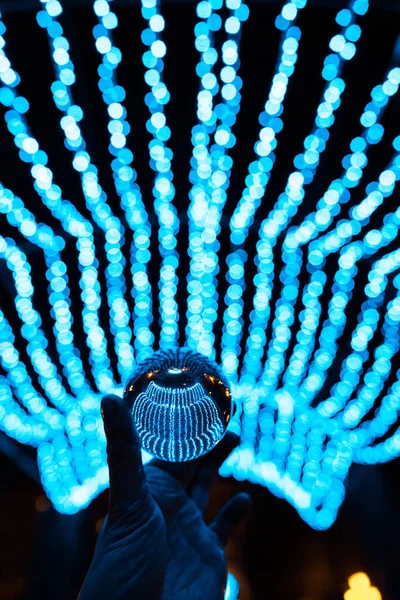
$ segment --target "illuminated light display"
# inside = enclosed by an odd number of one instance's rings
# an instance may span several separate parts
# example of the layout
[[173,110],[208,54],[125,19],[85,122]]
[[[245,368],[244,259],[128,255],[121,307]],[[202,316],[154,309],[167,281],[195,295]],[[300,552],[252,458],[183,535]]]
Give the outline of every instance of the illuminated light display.
[[109,118],[108,128],[110,135],[109,153],[115,158],[111,161],[116,191],[119,196],[128,223],[134,234],[130,255],[132,282],[132,295],[136,302],[133,316],[134,330],[134,344],[138,359],[142,360],[150,353],[153,336],[149,328],[152,319],[150,285],[148,280],[147,265],[151,255],[148,249],[151,230],[147,212],[143,203],[140,189],[136,181],[137,173],[131,166],[134,156],[127,146],[126,137],[130,130],[124,103],[126,93],[123,87],[117,84],[116,70],[122,58],[121,51],[113,44],[112,31],[118,24],[117,16],[112,11],[108,2],[95,2],[93,8],[99,22],[93,29],[96,49],[102,58],[102,63],[98,69],[99,80],[98,86],[102,93],[103,100],[106,105]]
[[[345,82],[340,77],[344,62],[354,56],[355,50],[348,56],[337,50],[333,40],[340,36],[334,36],[329,45],[330,49],[335,50],[336,54],[328,54],[325,59],[322,76],[326,83],[320,104],[317,108],[313,130],[304,142],[305,154],[296,156],[294,164],[297,170],[290,174],[285,191],[280,197],[274,208],[262,224],[260,230],[260,239],[257,250],[258,271],[254,301],[254,308],[257,315],[250,325],[246,355],[244,359],[245,367],[251,381],[260,374],[260,359],[262,358],[265,341],[259,342],[260,332],[266,329],[270,315],[269,301],[272,291],[274,272],[272,254],[272,250],[280,233],[284,230],[304,199],[304,185],[311,183],[315,175],[320,155],[324,150],[329,136],[329,129],[334,122],[334,112],[340,105],[340,96],[345,88]],[[270,173],[275,158],[273,152],[277,144],[275,127],[279,133],[283,123],[279,116],[283,110],[282,104],[287,87],[287,81],[294,69],[297,57],[297,39],[299,35],[296,30],[296,38],[286,38],[282,45],[282,58],[277,70],[285,74],[285,80],[278,85],[274,80],[269,99],[265,107],[267,126],[260,131],[260,141],[256,147],[257,154],[268,159],[268,173]],[[232,240],[243,241],[268,183],[269,175],[265,176],[258,183],[245,190],[243,197],[231,220]],[[296,277],[300,260],[299,255],[295,256],[295,247],[282,255],[286,265],[284,269],[285,279]],[[269,355],[264,368],[264,380],[276,374],[275,368],[270,368],[271,362],[277,364],[279,359],[273,350]],[[297,299],[296,286],[292,281],[286,292],[291,297],[283,300],[290,314]],[[350,5],[350,20],[353,21],[361,11],[357,2]],[[235,262],[237,272],[246,258],[240,249]],[[284,319],[280,318],[280,332],[288,315]],[[270,341],[269,348],[274,349],[274,341]],[[292,51],[287,50],[288,45]],[[279,91],[274,90],[275,85]]]
[[[385,76],[375,83],[360,115],[359,130],[342,159],[343,171],[312,200],[307,197],[334,128],[336,113],[351,85],[343,66],[354,59],[369,6],[367,0],[355,0],[336,14],[336,27],[322,63],[322,96],[302,152],[295,157],[283,192],[258,222],[257,215],[269,185],[285,120],[284,111],[302,37],[298,13],[307,11],[307,0],[286,2],[274,23],[281,37],[275,70],[259,120],[260,128],[239,201],[229,215],[230,249],[221,249],[221,224],[234,166],[235,126],[241,106],[242,76],[239,49],[250,11],[243,0],[212,0],[197,3],[193,43],[198,54],[197,122],[191,130],[190,186],[188,212],[188,273],[182,273],[177,243],[181,232],[175,200],[167,106],[171,95],[162,75],[169,51],[163,35],[166,24],[156,0],[142,0],[143,77],[148,90],[145,97],[149,159],[154,178],[152,192],[155,221],[143,199],[127,134],[135,134],[135,115],[128,116],[125,87],[116,75],[123,58],[112,37],[119,24],[110,0],[94,1],[93,43],[98,60],[97,83],[107,121],[110,164],[121,212],[117,213],[101,185],[99,172],[84,136],[85,113],[75,97],[76,74],[69,42],[62,25],[63,2],[46,0],[37,14],[38,34],[47,36],[54,68],[51,93],[73,169],[78,174],[85,203],[80,210],[65,197],[46,152],[31,130],[30,100],[19,93],[20,78],[7,51],[7,18],[0,21],[0,98],[6,126],[21,161],[28,165],[33,194],[50,211],[57,228],[44,224],[30,203],[5,186],[0,186],[0,211],[12,235],[0,236],[1,275],[16,293],[0,297],[0,428],[15,440],[37,447],[38,462],[45,491],[58,511],[74,514],[108,485],[104,432],[99,410],[101,393],[121,393],[140,363],[154,360],[156,322],[160,325],[159,348],[171,357],[180,344],[210,360],[218,358],[237,410],[230,415],[229,428],[240,436],[240,444],[221,467],[221,474],[260,484],[291,503],[310,526],[324,530],[332,525],[345,495],[345,481],[352,463],[375,464],[400,456],[400,430],[396,428],[400,403],[400,371],[396,371],[400,316],[400,210],[394,201],[400,175],[400,137],[393,137],[384,115],[400,86],[399,45],[395,45]],[[225,431],[217,419],[213,438],[177,451],[175,441],[165,453],[155,441],[143,443],[143,458],[148,461],[151,453],[177,461],[203,454]],[[48,334],[39,310],[35,270],[21,238],[40,250],[44,260],[47,299],[52,331]],[[393,143],[393,155],[360,192],[373,148],[385,138]],[[149,264],[151,232],[157,230],[160,265],[156,316]],[[78,296],[83,334],[78,338],[67,244],[72,245],[77,257]],[[133,402],[133,413],[139,429],[147,399],[145,391]],[[178,275],[187,281],[187,298],[177,298]],[[361,277],[361,307],[353,311],[354,290]],[[104,240],[104,258],[100,259],[94,236],[99,230]],[[253,256],[244,242],[256,230],[257,240]],[[193,399],[183,392],[179,398],[189,415]],[[254,259],[256,271],[252,283],[245,270]],[[161,400],[173,387],[161,386],[155,392]],[[106,306],[109,328],[101,320],[101,305]],[[193,384],[193,395],[204,405],[200,390]],[[226,296],[217,297],[222,277]],[[115,367],[109,357],[110,344],[115,352]],[[188,431],[197,419],[187,419]]]
[[[80,175],[83,193],[88,207],[95,223],[105,232],[106,238],[105,246],[107,257],[106,277],[107,283],[107,299],[109,304],[111,328],[118,358],[118,370],[122,379],[126,378],[133,367],[133,354],[131,346],[132,332],[128,326],[128,307],[123,293],[126,288],[123,272],[125,259],[121,251],[124,239],[124,229],[120,220],[113,215],[107,201],[107,197],[99,182],[98,171],[86,149],[87,145],[78,124],[83,116],[83,110],[73,100],[72,89],[75,82],[74,67],[69,54],[69,43],[63,34],[63,30],[57,18],[62,11],[61,3],[54,11],[54,2],[46,5],[49,10],[39,12],[37,19],[39,25],[47,30],[53,59],[55,80],[52,84],[53,100],[63,115],[59,123],[65,135],[65,145],[73,154],[73,166]],[[34,149],[37,153],[39,148],[37,143]],[[36,154],[32,150],[29,154]]]
[[191,351],[179,349],[175,351],[160,351],[155,353],[141,364],[127,383],[124,397],[131,408],[134,421],[142,443],[142,447],[153,456],[172,462],[182,462],[195,459],[211,450],[222,438],[227,428],[231,413],[231,396],[227,383],[223,381],[222,376],[217,366],[203,355]]
[[375,587],[371,586],[369,577],[364,573],[359,572],[353,575],[349,578],[348,583],[350,589],[345,592],[344,596],[344,600],[382,600],[381,592]]
[[[217,318],[216,276],[219,270],[218,260],[220,221],[227,194],[233,162],[228,151],[237,143],[232,128],[240,108],[242,80],[238,74],[240,65],[239,45],[242,22],[248,18],[249,10],[245,2],[226,1],[227,15],[224,26],[228,39],[223,43],[221,57],[223,65],[218,77],[212,72],[220,56],[213,44],[216,32],[222,29],[223,22],[218,12],[224,4],[219,1],[198,4],[197,14],[200,19],[195,28],[195,46],[201,56],[196,68],[200,81],[197,116],[199,122],[192,130],[192,140],[193,146],[190,176],[192,187],[189,194],[191,201],[188,213],[189,221],[189,241],[190,271],[188,278],[187,326],[186,330],[188,343],[191,348],[211,357],[215,357],[213,326]],[[220,92],[220,103],[214,103]]]
[[[222,364],[226,374],[236,379],[239,362],[237,356],[242,335],[241,318],[243,307],[242,295],[245,289],[244,275],[247,253],[240,247],[246,238],[256,211],[266,190],[275,159],[274,150],[277,146],[277,134],[283,129],[283,122],[280,116],[283,112],[285,96],[290,78],[294,72],[297,59],[297,50],[301,32],[294,24],[298,11],[306,6],[306,0],[302,0],[284,6],[276,21],[276,26],[282,31],[279,58],[267,101],[259,119],[263,126],[259,135],[259,140],[254,147],[258,158],[249,165],[249,173],[246,179],[246,187],[230,221],[232,252],[227,259],[227,278],[229,285],[225,300],[227,305],[224,316],[225,324],[223,338]],[[245,370],[249,364],[251,371],[257,372],[257,356],[260,360],[265,343],[265,329],[257,319],[252,320],[247,341],[247,351],[244,360]],[[256,312],[265,293],[264,287],[256,283],[263,290],[255,294],[254,305]]]

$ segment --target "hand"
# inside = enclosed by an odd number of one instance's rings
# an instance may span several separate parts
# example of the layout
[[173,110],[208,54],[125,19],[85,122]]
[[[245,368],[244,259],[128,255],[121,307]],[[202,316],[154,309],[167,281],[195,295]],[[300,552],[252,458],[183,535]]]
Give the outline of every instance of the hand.
[[79,600],[202,600],[222,600],[227,575],[223,547],[232,528],[242,520],[249,510],[250,497],[242,493],[232,498],[221,510],[210,526],[206,525],[202,516],[208,502],[209,488],[220,464],[223,448],[229,441],[229,435],[211,452],[201,459],[185,463],[169,463],[155,459],[144,468],[141,459],[140,443],[129,409],[119,397],[110,395],[103,398],[102,410],[107,440],[107,449],[110,480],[109,511],[98,540],[92,563],[79,596]]

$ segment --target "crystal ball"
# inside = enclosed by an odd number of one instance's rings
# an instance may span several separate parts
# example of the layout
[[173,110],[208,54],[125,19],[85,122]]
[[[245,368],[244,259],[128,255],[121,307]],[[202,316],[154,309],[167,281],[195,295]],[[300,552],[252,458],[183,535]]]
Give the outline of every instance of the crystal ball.
[[143,449],[155,457],[171,462],[182,462],[198,458],[211,450],[223,437],[226,431],[232,411],[232,403],[230,390],[218,367],[214,362],[200,354],[186,349],[158,351],[138,365],[128,382],[124,391],[124,398],[130,407],[136,428],[140,437]]

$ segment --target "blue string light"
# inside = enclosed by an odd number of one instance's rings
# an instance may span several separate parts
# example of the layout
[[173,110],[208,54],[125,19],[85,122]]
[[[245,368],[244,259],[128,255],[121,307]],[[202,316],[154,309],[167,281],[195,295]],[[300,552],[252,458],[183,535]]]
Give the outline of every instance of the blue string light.
[[[18,249],[13,241],[0,236],[0,257],[5,259],[12,273],[16,289],[15,306],[22,323],[21,334],[28,343],[26,349],[32,365],[39,377],[39,383],[51,402],[58,410],[48,409],[44,400],[38,401],[37,396],[29,406],[36,414],[43,411],[47,416],[44,420],[51,420],[50,425],[58,429],[62,428],[63,420],[59,412],[71,409],[73,403],[72,398],[68,396],[59,376],[46,351],[47,341],[40,326],[41,322],[40,315],[34,308],[32,303],[33,287],[30,275],[30,268],[26,261],[26,256]],[[15,369],[15,363],[19,363],[19,355],[12,343],[11,329],[5,316],[1,314],[4,321],[4,335],[8,332],[6,345],[7,349],[2,356],[3,368],[9,372],[9,378],[14,388],[15,393],[21,401],[28,399],[31,392],[31,381],[24,368]],[[25,396],[26,389],[19,389],[19,379],[22,383],[27,382],[29,387],[28,394]]]
[[[9,223],[15,227],[29,240],[43,250],[47,268],[46,277],[49,282],[49,300],[52,307],[51,315],[54,321],[53,331],[55,335],[57,348],[65,377],[72,392],[77,396],[90,393],[90,387],[85,377],[83,364],[80,358],[80,353],[73,343],[73,336],[71,329],[73,319],[70,309],[69,291],[66,276],[67,266],[63,261],[60,253],[65,245],[63,238],[54,235],[53,231],[49,227],[37,222],[33,214],[25,208],[22,199],[15,197],[11,190],[0,187],[0,211],[5,214]],[[33,323],[40,321],[39,317],[32,315],[27,326],[31,327],[29,335],[34,340],[36,333],[36,328],[32,328]]]
[[[173,201],[175,190],[172,183],[173,175],[171,169],[172,152],[165,142],[171,137],[164,113],[164,106],[169,102],[169,92],[162,79],[163,59],[166,53],[166,47],[160,36],[164,28],[164,20],[158,9],[157,1],[142,1],[142,14],[149,26],[142,32],[142,41],[148,49],[141,58],[146,68],[145,80],[152,91],[144,98],[151,114],[146,126],[153,135],[153,140],[149,143],[150,165],[156,174],[153,190],[155,211],[159,222],[159,244],[162,263],[160,274],[160,290],[161,332],[160,347],[165,349],[176,345],[178,333],[178,321],[177,304],[175,299],[177,279],[175,272],[178,265],[178,255],[176,251],[176,235],[179,229],[179,223]],[[101,80],[99,85],[106,103],[117,98],[118,103],[113,102],[109,107],[109,112],[113,118],[108,126],[127,129],[126,109],[120,107],[126,93],[122,86],[117,86],[114,70],[121,59],[121,52],[113,45],[110,30],[117,26],[117,20],[108,3],[103,1],[94,3],[94,9],[101,23],[94,30],[97,50],[103,55],[103,63],[99,70]],[[134,276],[143,290],[139,297],[135,291],[135,319],[138,325],[135,331],[135,343],[139,350],[137,360],[144,360],[151,352],[151,344],[154,338],[149,328],[152,318],[150,288],[148,281],[146,265],[150,257],[148,250],[150,229],[146,216],[146,223],[142,224],[137,237],[144,248],[135,258]],[[123,182],[119,186],[122,191],[127,188],[126,180],[136,178],[136,174],[132,169],[118,163],[118,156],[122,153],[115,149],[111,152],[118,155],[113,168],[117,182],[122,173]],[[125,148],[126,139],[121,137],[117,143],[117,148]],[[117,54],[118,60],[113,58],[108,64],[110,53]],[[136,230],[138,224],[132,221],[131,226]],[[112,28],[108,25],[112,15]],[[131,190],[127,196],[129,200],[132,195]],[[114,139],[115,133],[111,138],[111,147]]]
[[[232,130],[240,108],[242,80],[237,73],[240,66],[239,45],[242,24],[248,17],[249,11],[247,5],[241,1],[226,0],[227,15],[223,26],[228,35],[219,54],[214,46],[215,33],[222,28],[222,20],[217,11],[222,8],[222,0],[198,4],[197,14],[201,20],[195,27],[195,46],[201,56],[195,70],[200,80],[200,91],[197,98],[198,104],[197,115],[199,122],[192,130],[193,147],[190,177],[191,184],[189,214],[189,243],[190,269],[188,280],[187,339],[190,347],[210,357],[215,357],[213,326],[217,318],[217,283],[219,242],[217,238],[220,231],[220,219],[227,197],[233,161],[228,152],[237,142]],[[218,77],[212,71],[220,56],[223,64]],[[219,93],[221,102],[215,104]]]
[[[62,4],[59,2],[55,12],[53,0],[48,0],[43,3],[44,9],[37,14],[38,24],[47,31],[56,78],[51,87],[55,104],[63,114],[60,124],[65,136],[65,145],[73,154],[72,164],[80,176],[83,194],[94,221],[104,232],[106,240],[105,247],[108,265],[105,271],[107,284],[107,296],[110,312],[110,325],[113,336],[118,363],[118,368],[122,381],[127,378],[133,367],[133,351],[131,346],[132,332],[128,325],[129,319],[128,305],[124,297],[126,287],[123,272],[125,265],[125,259],[121,250],[124,242],[124,229],[120,220],[113,215],[107,201],[107,197],[99,182],[98,171],[87,150],[87,145],[78,124],[83,118],[83,109],[73,101],[72,88],[75,82],[74,65],[68,52],[70,45],[57,18],[62,12]],[[123,134],[114,132],[114,137]]]
[[134,233],[130,251],[132,282],[132,295],[135,304],[133,313],[134,333],[134,342],[137,362],[145,359],[151,352],[154,336],[150,329],[152,318],[152,304],[150,284],[148,278],[147,266],[150,259],[149,249],[151,229],[147,212],[143,202],[140,187],[136,181],[137,173],[132,166],[133,154],[127,145],[127,135],[131,129],[124,104],[126,93],[124,88],[117,83],[116,70],[122,59],[122,53],[112,40],[112,31],[118,26],[118,19],[107,1],[99,0],[92,5],[99,22],[93,29],[96,49],[102,58],[102,63],[98,69],[99,81],[98,85],[107,108],[107,113],[109,118],[108,127],[110,137],[109,152],[114,158],[111,163],[116,191],[120,198],[128,224]]
[[[354,178],[349,178],[349,172],[353,167],[349,166],[345,171],[341,180],[335,180],[329,187],[323,198],[317,205],[318,211],[309,215],[300,226],[286,236],[284,246],[296,265],[295,270],[297,271],[295,279],[288,278],[284,283],[281,299],[286,294],[291,292],[293,284],[298,285],[297,277],[302,264],[302,255],[299,251],[299,247],[304,245],[319,233],[327,229],[333,220],[333,215],[337,216],[340,211],[340,203],[347,202],[351,199],[347,189],[356,185]],[[292,385],[299,383],[301,376],[308,364],[308,355],[312,352],[315,339],[314,333],[319,321],[320,305],[313,300],[321,295],[326,279],[326,275],[321,269],[313,273],[311,284],[305,290],[305,294],[313,295],[312,306],[308,310],[301,328],[303,340],[295,346],[289,367],[286,372],[284,380]],[[393,94],[397,91],[400,78],[400,70],[396,68],[391,70],[384,84],[374,89],[373,94],[377,91],[382,91],[379,104],[376,108],[379,115],[381,108],[386,105],[388,98],[383,91],[387,82],[393,82],[391,90]],[[366,165],[367,142],[364,142],[364,153],[354,149],[354,153],[343,160],[344,166],[356,160],[361,164]],[[273,379],[278,377],[282,373],[283,363],[279,369],[263,374],[267,387],[273,387]],[[349,145],[353,148],[359,148],[361,143],[370,135],[368,127],[361,137],[356,138]],[[342,221],[339,227],[339,237],[346,227]],[[363,124],[363,117],[372,103],[369,103],[365,109],[361,118]],[[358,182],[361,178],[362,170],[359,166]],[[292,366],[295,364],[300,365],[300,369]],[[286,266],[281,277],[285,277]],[[293,378],[293,367],[297,371]],[[298,260],[293,259],[297,253]],[[329,204],[325,203],[325,198],[328,200]],[[293,274],[293,266],[290,273]],[[304,352],[307,346],[307,353]]]
[[[297,170],[290,174],[285,191],[280,196],[274,208],[266,219],[262,222],[259,233],[260,239],[257,245],[257,262],[258,272],[255,280],[256,292],[254,299],[254,313],[250,327],[244,364],[243,376],[252,383],[260,372],[264,344],[260,344],[260,332],[266,329],[270,314],[269,301],[271,297],[274,273],[272,252],[278,236],[284,229],[304,199],[304,186],[313,180],[319,161],[319,155],[324,151],[329,135],[329,129],[334,121],[334,113],[340,104],[340,97],[346,86],[340,75],[344,62],[351,59],[354,55],[348,56],[341,51],[335,49],[335,54],[328,54],[324,61],[323,79],[327,82],[318,108],[313,131],[304,141],[305,153],[296,157],[294,163]],[[351,2],[349,10],[351,21],[368,9],[368,3]],[[294,304],[296,297],[296,291],[292,288],[287,292],[291,295],[290,302]],[[247,235],[249,219],[244,222],[244,235]],[[251,219],[258,204],[254,204],[250,211]],[[264,194],[266,185],[263,185],[259,193]],[[297,286],[294,281],[289,284]],[[329,47],[332,49],[332,40]]]
[[150,159],[150,165],[155,173],[153,192],[154,200],[154,207],[159,223],[159,230],[158,234],[160,254],[162,258],[160,273],[159,297],[161,322],[160,343],[160,348],[165,350],[177,346],[178,332],[178,308],[176,297],[178,278],[176,273],[179,265],[179,258],[176,248],[179,229],[179,221],[175,207],[172,203],[175,195],[171,165],[173,154],[167,143],[171,134],[164,112],[164,107],[169,103],[170,95],[162,76],[167,48],[162,38],[165,23],[159,9],[157,0],[142,0],[142,14],[148,26],[142,33],[142,43],[149,48],[143,55],[142,60],[146,68],[145,80],[151,91],[146,95],[145,100],[151,115],[146,124],[148,131],[152,134],[153,138],[149,145]]
[[[224,323],[222,359],[224,373],[236,379],[243,322],[241,316],[243,304],[242,295],[245,289],[244,266],[247,260],[247,254],[241,246],[246,238],[255,213],[265,192],[275,159],[274,149],[277,145],[277,134],[283,129],[283,122],[280,116],[283,111],[283,104],[289,81],[294,71],[297,60],[297,50],[301,32],[294,24],[298,11],[306,6],[306,1],[293,3],[290,11],[284,6],[275,23],[278,29],[283,30],[280,45],[280,55],[264,111],[260,115],[259,120],[263,127],[259,133],[260,141],[255,144],[255,150],[259,158],[249,165],[249,173],[246,179],[246,187],[238,204],[233,213],[230,223],[233,252],[228,256],[227,263],[228,268],[227,277],[229,285],[225,299],[227,306],[224,315]],[[244,359],[245,372],[249,363],[254,364],[253,357],[259,355],[265,344],[265,330],[256,323],[252,323],[247,341],[248,349]],[[254,298],[257,305],[262,299],[262,291]]]
[[[373,230],[367,233],[363,245],[353,244],[343,253],[339,261],[339,269],[335,276],[335,282],[332,290],[333,294],[329,307],[331,311],[319,338],[321,352],[317,353],[309,368],[308,375],[299,388],[300,398],[309,401],[314,398],[323,385],[326,373],[336,353],[337,347],[337,340],[343,331],[346,320],[345,309],[351,297],[354,286],[354,278],[357,272],[356,263],[360,258],[374,254],[377,250],[387,245],[396,238],[398,230],[398,212],[385,216],[385,224],[381,230]],[[361,226],[366,224],[369,216],[383,201],[385,197],[389,197],[394,189],[394,184],[400,177],[400,158],[397,152],[390,169],[383,171],[376,185],[370,184],[371,193],[357,206],[353,207],[351,214],[356,218],[342,221],[332,233],[321,239],[321,253],[310,246],[309,258],[311,262],[310,269],[321,274],[320,268],[321,264],[320,257],[325,261],[325,256],[336,251],[350,241],[353,235],[361,230]],[[392,182],[390,186],[382,185],[382,181],[386,181],[388,176]],[[374,294],[370,285],[367,292],[368,296]],[[314,261],[313,252],[318,256]],[[315,260],[319,262],[315,268]]]
[[[15,145],[20,148],[19,155],[22,161],[33,164],[30,172],[34,181],[34,188],[56,219],[60,221],[63,229],[77,239],[76,245],[79,252],[79,268],[82,275],[81,279],[82,291],[81,298],[84,304],[83,321],[89,349],[93,375],[100,391],[108,391],[114,384],[109,359],[106,352],[106,346],[104,330],[100,326],[98,311],[100,304],[97,264],[95,253],[93,235],[93,227],[70,202],[62,198],[62,191],[53,181],[53,172],[46,165],[48,161],[48,156],[40,147],[38,142],[30,133],[26,115],[29,110],[29,101],[24,97],[19,95],[16,87],[20,81],[19,75],[13,70],[4,50],[5,40],[1,35],[2,45],[1,55],[7,68],[0,76],[2,84],[0,96],[0,102],[6,107],[10,109],[4,114],[8,129],[13,136]],[[7,30],[1,20],[3,33]]]

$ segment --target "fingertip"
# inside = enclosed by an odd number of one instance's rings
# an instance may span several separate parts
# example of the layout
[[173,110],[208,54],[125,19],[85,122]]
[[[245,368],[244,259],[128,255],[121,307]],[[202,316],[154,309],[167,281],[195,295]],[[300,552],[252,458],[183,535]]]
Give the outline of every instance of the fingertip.
[[250,511],[251,501],[250,495],[242,491],[230,499],[222,508],[211,525],[211,528],[215,533],[221,544],[225,545],[233,529],[243,521]]
[[130,411],[124,399],[114,394],[109,394],[104,396],[101,402],[101,412],[104,424],[105,432],[108,440],[117,437],[121,438],[128,438],[137,437],[132,416]]
[[[252,505],[252,498],[248,493],[244,492],[240,492],[233,498],[233,502],[235,506],[235,510],[233,514],[234,519],[238,523],[244,519],[250,513]],[[231,523],[234,525],[236,523]]]
[[240,492],[230,499],[227,503],[222,509],[220,513],[223,519],[229,527],[234,527],[238,525],[246,518],[250,511],[251,507],[251,498],[249,494],[245,492]]
[[111,393],[103,397],[101,404],[101,410],[107,442],[107,451],[109,458],[111,454],[120,454],[124,453],[129,457],[132,453],[140,455],[141,444],[138,433],[136,429],[132,415],[124,399]]
[[120,410],[120,398],[113,394],[107,394],[102,398],[101,403],[101,413],[103,420],[106,433],[111,430],[115,429],[118,423]]
[[127,405],[123,399],[113,394],[109,394],[104,396],[101,402],[101,410],[107,442],[107,459],[110,477],[110,513],[113,519],[121,513],[121,507],[125,507],[124,510],[137,500],[144,497],[146,490],[146,481],[142,464],[140,439],[135,427],[132,415]]

